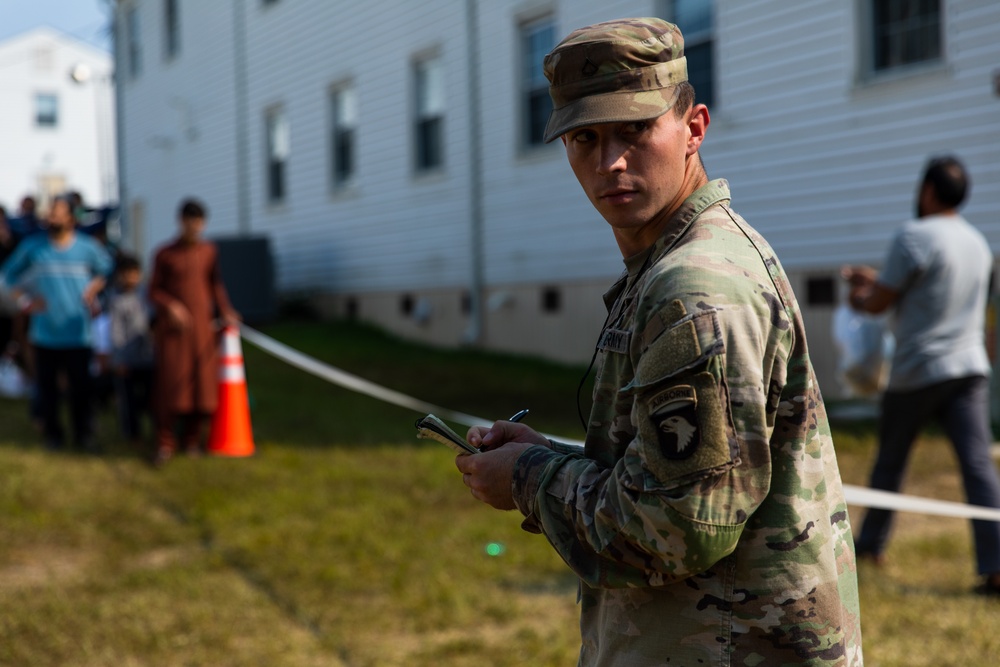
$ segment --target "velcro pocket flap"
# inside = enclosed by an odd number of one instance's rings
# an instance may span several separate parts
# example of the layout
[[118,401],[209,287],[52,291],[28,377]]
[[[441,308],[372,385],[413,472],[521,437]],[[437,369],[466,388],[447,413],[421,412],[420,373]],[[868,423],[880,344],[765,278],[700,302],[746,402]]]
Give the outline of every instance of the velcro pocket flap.
[[708,359],[724,352],[724,346],[715,310],[707,310],[685,317],[670,327],[659,332],[654,339],[645,343],[645,347],[638,362],[633,380],[620,391],[631,392],[658,384],[666,379],[704,364]]

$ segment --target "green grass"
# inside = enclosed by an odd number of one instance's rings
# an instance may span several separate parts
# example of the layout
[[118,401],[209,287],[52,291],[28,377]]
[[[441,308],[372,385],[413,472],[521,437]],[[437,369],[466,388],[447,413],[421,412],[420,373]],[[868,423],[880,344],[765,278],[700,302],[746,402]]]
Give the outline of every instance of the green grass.
[[[190,665],[416,665],[575,665],[578,640],[574,579],[543,538],[520,531],[517,513],[498,513],[473,501],[459,481],[449,449],[413,439],[414,413],[332,387],[245,345],[258,455],[250,460],[179,458],[161,472],[152,469],[113,437],[113,424],[106,414],[101,427],[108,453],[100,458],[43,452],[22,403],[0,400],[0,666]],[[1000,601],[981,600],[968,593],[975,580],[966,522],[903,514],[886,569],[860,571],[867,665],[993,665],[1000,650]],[[267,333],[338,367],[434,403],[487,418],[505,416],[529,406],[531,424],[547,431],[579,437],[574,394],[583,369],[481,352],[436,350],[399,341],[371,329],[350,325],[288,324],[269,328]],[[917,447],[906,491],[960,501],[960,485],[947,443],[929,437]],[[836,431],[844,481],[864,484],[874,445],[871,426],[851,426]],[[487,546],[503,544],[503,554],[489,556]]]

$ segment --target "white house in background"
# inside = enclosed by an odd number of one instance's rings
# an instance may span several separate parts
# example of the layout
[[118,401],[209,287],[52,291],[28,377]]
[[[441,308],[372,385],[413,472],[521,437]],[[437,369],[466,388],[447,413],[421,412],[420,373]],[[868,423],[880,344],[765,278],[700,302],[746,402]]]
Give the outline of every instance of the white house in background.
[[208,203],[214,235],[268,235],[273,246],[279,291],[311,295],[330,312],[374,321],[401,334],[442,344],[473,342],[492,348],[586,362],[603,317],[600,295],[623,268],[609,230],[586,200],[568,167],[560,144],[538,143],[549,103],[539,63],[560,38],[576,27],[625,15],[659,15],[679,22],[686,35],[690,74],[713,119],[702,153],[710,176],[729,179],[735,208],[771,241],[792,278],[806,318],[815,363],[826,393],[838,394],[829,330],[832,308],[841,290],[836,275],[843,262],[879,263],[892,232],[912,211],[916,179],[929,155],[951,151],[966,162],[975,181],[966,215],[1000,249],[1000,1],[983,0],[389,0],[362,3],[345,0],[248,0],[239,3],[180,0],[118,0],[115,15],[124,158],[122,192],[136,247],[145,252],[174,233],[173,212],[182,196],[197,195]]
[[49,198],[70,190],[79,191],[88,205],[98,206],[117,202],[118,193],[114,112],[113,61],[110,54],[49,28],[38,28],[0,43],[0,202],[10,211],[15,211],[23,195],[33,195],[44,205]]

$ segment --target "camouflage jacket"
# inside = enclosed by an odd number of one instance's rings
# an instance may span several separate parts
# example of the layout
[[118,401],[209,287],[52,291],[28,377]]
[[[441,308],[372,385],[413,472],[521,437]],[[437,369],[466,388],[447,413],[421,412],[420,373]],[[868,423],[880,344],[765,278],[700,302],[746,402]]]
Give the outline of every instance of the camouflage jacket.
[[627,271],[605,297],[610,313],[601,338],[593,405],[583,455],[561,446],[529,448],[517,461],[513,489],[527,531],[542,532],[581,580],[581,665],[764,665],[862,665],[856,565],[850,526],[826,412],[808,355],[802,319],[787,278],[768,243],[729,207],[728,183],[716,179],[695,192],[674,215],[661,238],[646,254],[626,260]]

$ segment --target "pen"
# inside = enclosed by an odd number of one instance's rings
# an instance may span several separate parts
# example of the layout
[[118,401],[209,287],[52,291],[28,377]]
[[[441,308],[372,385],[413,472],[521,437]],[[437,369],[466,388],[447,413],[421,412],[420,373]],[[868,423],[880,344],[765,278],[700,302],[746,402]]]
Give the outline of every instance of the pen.
[[522,409],[516,413],[507,420],[510,422],[518,422],[522,419],[529,413],[529,409]]

